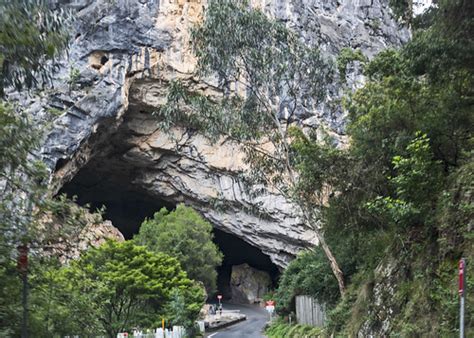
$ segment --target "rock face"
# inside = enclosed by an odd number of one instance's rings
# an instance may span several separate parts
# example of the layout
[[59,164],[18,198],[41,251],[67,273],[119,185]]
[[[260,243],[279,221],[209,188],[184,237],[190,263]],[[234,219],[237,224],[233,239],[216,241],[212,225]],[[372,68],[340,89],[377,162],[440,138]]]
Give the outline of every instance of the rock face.
[[241,303],[252,304],[261,302],[263,300],[263,296],[269,291],[272,284],[271,276],[266,272],[255,269],[247,264],[240,264],[242,265],[233,266],[232,268],[230,285],[232,297],[232,302]]
[[[51,107],[62,111],[44,143],[42,155],[52,172],[52,187],[57,191],[79,173],[106,187],[107,181],[117,188],[117,181],[153,199],[161,199],[173,204],[182,201],[195,207],[218,228],[235,235],[258,247],[278,265],[283,266],[302,248],[316,244],[315,236],[300,220],[297,209],[281,196],[270,192],[253,199],[238,177],[246,168],[237,145],[226,142],[212,146],[201,136],[176,129],[171,131],[175,137],[171,138],[159,131],[151,113],[165,103],[168,83],[174,79],[180,79],[192,89],[211,95],[217,94],[213,79],[203,81],[195,78],[193,73],[196,62],[188,45],[190,27],[201,20],[205,0],[114,0],[81,0],[69,1],[63,0],[64,5],[75,7],[77,20],[68,59],[64,61],[53,90],[27,102],[38,118],[46,117]],[[253,5],[261,8],[268,14],[284,21],[309,44],[318,44],[327,55],[334,57],[342,47],[359,48],[369,57],[388,46],[401,44],[409,38],[408,32],[400,28],[391,17],[387,0],[253,0]],[[329,89],[327,102],[319,107],[303,107],[298,115],[301,122],[316,129],[324,127],[336,134],[344,135],[344,113],[336,103],[342,91],[337,82]],[[348,84],[353,87],[363,80],[357,65],[349,65],[347,75]],[[72,73],[80,74],[71,78]]]
[[111,240],[120,242],[124,242],[124,237],[110,221],[106,220],[100,223],[89,223],[83,230],[76,240],[73,250],[69,252],[70,254],[69,258],[78,258],[82,252],[87,250],[87,248],[94,247],[98,247],[102,245],[106,240]]
[[[71,233],[65,240],[48,247],[41,253],[46,256],[52,255],[59,258],[61,262],[65,263],[70,260],[79,258],[80,254],[91,247],[97,247],[104,243],[107,240],[112,240],[120,242],[124,241],[124,238],[120,231],[108,220],[104,221],[100,215],[91,213],[87,210],[81,207],[81,217],[80,222],[83,222],[84,226],[78,232]],[[49,223],[52,228],[61,228],[61,221],[49,214],[44,217],[42,221],[46,223]],[[73,208],[78,208],[77,206],[73,206]]]

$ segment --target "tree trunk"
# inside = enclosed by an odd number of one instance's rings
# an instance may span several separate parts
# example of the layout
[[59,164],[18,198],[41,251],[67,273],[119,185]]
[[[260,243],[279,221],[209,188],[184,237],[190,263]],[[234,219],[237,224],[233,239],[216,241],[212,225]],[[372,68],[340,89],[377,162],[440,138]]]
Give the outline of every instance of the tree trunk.
[[323,250],[326,257],[329,261],[331,269],[338,283],[340,294],[342,299],[345,294],[345,286],[343,273],[339,266],[339,265],[331,250],[327,244],[324,237],[320,231],[318,222],[315,222],[313,217],[311,217],[311,213],[304,207],[302,207],[303,213],[304,216],[312,228],[318,240],[319,244]]
[[413,8],[413,0],[408,0],[408,7],[407,20],[408,26],[410,29],[411,30],[412,26],[411,28],[412,24],[414,15]]
[[343,298],[345,294],[345,286],[343,273],[338,264],[336,260],[336,259],[332,253],[323,236],[322,236],[318,233],[317,238],[318,236],[319,243],[325,254],[330,263],[331,269],[334,275],[337,280],[341,297]]

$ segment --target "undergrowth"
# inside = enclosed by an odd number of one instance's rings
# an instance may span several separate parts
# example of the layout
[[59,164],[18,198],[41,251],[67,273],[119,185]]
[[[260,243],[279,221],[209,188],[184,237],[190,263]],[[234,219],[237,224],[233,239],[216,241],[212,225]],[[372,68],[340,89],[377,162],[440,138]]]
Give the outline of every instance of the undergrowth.
[[290,324],[281,319],[275,321],[266,329],[265,334],[270,338],[311,338],[324,337],[324,330],[318,327],[314,327],[306,325],[298,324]]

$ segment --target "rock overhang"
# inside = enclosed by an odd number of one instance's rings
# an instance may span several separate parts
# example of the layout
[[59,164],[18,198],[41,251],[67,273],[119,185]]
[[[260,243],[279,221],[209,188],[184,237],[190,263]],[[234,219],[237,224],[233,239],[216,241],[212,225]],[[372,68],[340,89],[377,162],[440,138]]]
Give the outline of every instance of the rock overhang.
[[[162,206],[172,206],[178,203],[184,203],[196,209],[217,228],[244,240],[272,258],[274,263],[283,268],[301,248],[315,245],[314,236],[302,223],[294,211],[294,206],[280,195],[268,193],[255,198],[250,196],[244,183],[240,177],[244,164],[242,155],[237,145],[229,143],[214,144],[202,136],[182,128],[175,129],[170,135],[160,130],[156,119],[150,111],[143,110],[151,107],[138,103],[131,95],[129,110],[123,115],[121,123],[104,137],[88,147],[92,155],[61,191],[78,196],[81,203],[90,203],[94,206],[100,206],[100,203],[108,204],[110,208],[124,211],[129,207],[140,210],[147,209],[136,213],[134,224],[152,215],[150,210],[156,211]],[[131,231],[124,228],[122,219],[115,222],[123,231],[127,238]]]

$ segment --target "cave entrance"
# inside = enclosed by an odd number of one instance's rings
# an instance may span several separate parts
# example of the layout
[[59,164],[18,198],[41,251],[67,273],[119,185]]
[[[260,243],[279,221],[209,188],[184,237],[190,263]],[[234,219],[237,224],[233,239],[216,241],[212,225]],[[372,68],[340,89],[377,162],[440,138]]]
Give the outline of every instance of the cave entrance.
[[[131,239],[137,233],[142,222],[164,207],[172,211],[178,203],[184,203],[205,214],[214,226],[214,240],[224,255],[223,265],[218,269],[218,291],[227,300],[231,299],[236,302],[252,302],[262,297],[266,290],[274,286],[278,277],[279,269],[264,252],[248,243],[255,242],[255,234],[249,235],[248,231],[236,234],[225,232],[230,229],[243,230],[234,224],[238,221],[240,204],[231,205],[232,212],[216,218],[217,211],[211,206],[217,186],[222,190],[228,180],[221,180],[220,164],[224,160],[234,162],[235,158],[227,158],[219,149],[207,148],[192,133],[178,134],[178,140],[171,139],[159,130],[154,116],[149,112],[155,109],[134,100],[135,91],[131,90],[129,109],[120,120],[105,120],[98,130],[83,147],[87,163],[83,164],[82,154],[78,154],[77,164],[80,168],[69,182],[65,183],[59,193],[66,193],[69,197],[77,196],[77,202],[81,205],[89,204],[92,210],[106,206],[104,217],[112,222],[127,239]],[[201,158],[207,151],[210,163],[204,165]],[[56,170],[60,171],[67,163],[63,161],[58,163]],[[212,177],[210,170],[210,164],[218,171]],[[223,223],[231,216],[234,222],[230,225]],[[215,295],[209,295],[209,300],[215,300]]]
[[107,165],[96,163],[98,161],[92,161],[91,163],[82,168],[76,176],[60,190],[60,193],[65,193],[71,198],[76,195],[77,203],[81,205],[88,205],[92,212],[105,206],[104,218],[110,220],[113,224],[123,235],[127,240],[132,239],[134,234],[138,233],[139,228],[142,222],[147,218],[153,217],[154,213],[164,207],[170,210],[174,210],[175,206],[173,203],[151,196],[130,184],[131,175],[131,171],[115,163],[111,168],[121,168],[118,172],[112,169]]
[[[78,205],[89,205],[92,212],[105,206],[104,218],[110,220],[120,231],[126,239],[132,239],[134,234],[138,233],[141,224],[145,218],[152,217],[154,213],[164,207],[171,211],[177,206],[170,201],[151,196],[148,192],[133,184],[134,177],[137,169],[132,167],[125,162],[110,157],[106,159],[98,157],[92,160],[79,171],[71,181],[64,185],[60,192],[66,194],[70,197],[76,196]],[[279,275],[279,269],[262,251],[234,235],[214,227],[214,241],[224,255],[223,263],[218,269],[217,292],[223,295],[224,300],[240,303],[250,303],[258,301],[268,290],[275,286]],[[209,296],[209,301],[216,301],[216,294]]]

